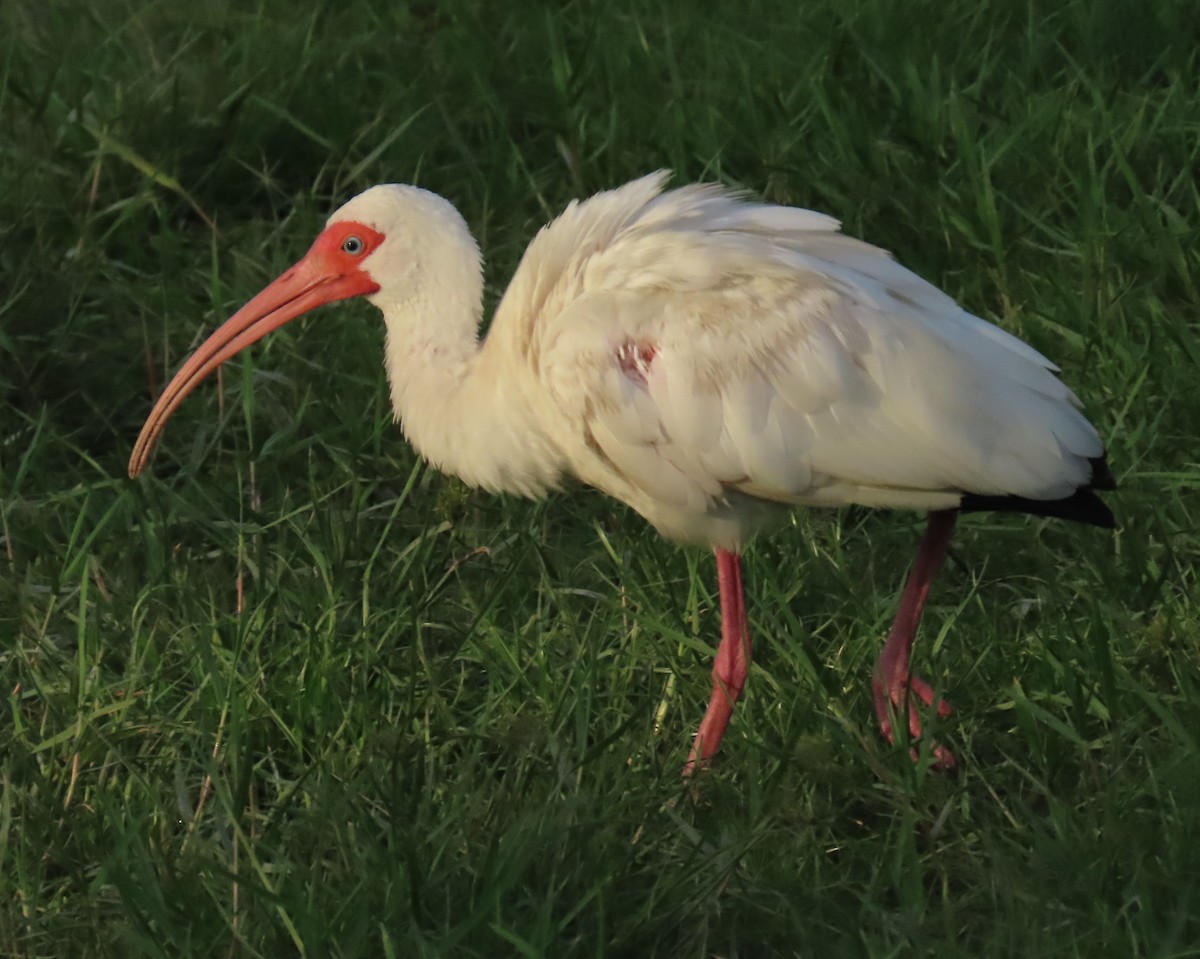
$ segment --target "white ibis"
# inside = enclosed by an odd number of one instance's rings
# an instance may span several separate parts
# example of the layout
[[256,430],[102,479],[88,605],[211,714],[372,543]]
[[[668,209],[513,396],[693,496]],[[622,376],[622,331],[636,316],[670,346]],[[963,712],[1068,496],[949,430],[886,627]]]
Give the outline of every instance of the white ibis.
[[[409,441],[430,463],[474,486],[538,498],[572,476],[628,504],[671,540],[711,546],[716,555],[722,627],[708,708],[693,741],[686,772],[713,757],[746,681],[751,653],[739,554],[753,533],[798,506],[860,505],[929,511],[928,525],[873,677],[874,706],[883,734],[892,741],[894,714],[904,716],[913,739],[922,733],[919,702],[945,716],[949,708],[908,666],[925,600],[960,510],[1016,511],[1114,527],[1113,515],[1093,491],[1114,489],[1102,441],[1049,361],[1022,341],[975,316],[875,247],[840,233],[837,220],[808,210],[751,202],[713,184],[664,190],[665,173],[655,173],[568,207],[530,243],[483,339],[481,253],[462,217],[447,200],[412,185],[382,185],[368,189],[335,212],[306,255],[228,320],[187,360],[158,399],[133,449],[129,475],[141,473],[168,418],[195,386],[228,358],[289,320],[326,303],[362,295],[382,311],[386,326],[386,365],[395,412]],[[957,760],[945,747],[934,746],[936,760],[948,768]]]

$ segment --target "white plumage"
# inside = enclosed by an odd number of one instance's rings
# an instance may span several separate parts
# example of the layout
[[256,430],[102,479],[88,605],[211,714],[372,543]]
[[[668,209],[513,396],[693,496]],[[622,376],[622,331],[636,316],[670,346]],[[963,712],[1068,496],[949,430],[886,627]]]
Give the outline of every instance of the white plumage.
[[[412,187],[377,186],[345,205],[330,222],[363,221],[389,236],[389,243],[362,264],[378,279],[396,254],[421,265],[371,297],[387,317],[394,404],[410,439],[436,466],[489,489],[537,495],[570,474],[626,502],[672,539],[737,549],[765,515],[744,497],[791,505],[861,505],[925,509],[955,508],[964,492],[1056,500],[1085,485],[1104,445],[1047,359],[1014,337],[970,314],[879,249],[840,234],[835,219],[808,211],[746,202],[715,186],[689,186],[662,193],[664,174],[654,174],[571,206],[531,242],[478,353],[473,339],[481,316],[478,250],[461,218],[446,201]],[[639,371],[620,361],[621,350],[652,345],[654,358]],[[444,370],[429,366],[430,353],[468,361]],[[427,249],[433,226],[420,218],[428,206],[443,244]],[[388,249],[398,234],[412,243]]]
[[[724,631],[710,710],[693,751],[693,760],[711,755],[729,717],[718,700],[731,707],[743,683],[748,644],[737,554],[754,530],[788,507],[853,504],[941,511],[970,508],[1022,508],[1107,525],[1112,517],[1088,487],[1110,488],[1102,441],[1048,360],[1016,338],[971,314],[876,247],[843,235],[836,220],[810,211],[750,202],[716,185],[694,185],[663,192],[665,174],[657,173],[570,206],[532,241],[481,343],[482,287],[480,252],[460,214],[446,200],[413,186],[374,186],[339,209],[306,257],[213,335],[166,389],[135,448],[130,472],[140,471],[166,418],[195,384],[236,350],[319,303],[364,294],[383,311],[387,327],[387,368],[395,410],[409,439],[431,463],[473,485],[537,497],[571,475],[629,504],[669,538],[715,547],[721,571]],[[894,627],[875,679],[896,706],[911,688],[932,703],[906,666],[927,583],[902,608],[912,627]],[[955,514],[929,535],[920,555],[936,569]]]

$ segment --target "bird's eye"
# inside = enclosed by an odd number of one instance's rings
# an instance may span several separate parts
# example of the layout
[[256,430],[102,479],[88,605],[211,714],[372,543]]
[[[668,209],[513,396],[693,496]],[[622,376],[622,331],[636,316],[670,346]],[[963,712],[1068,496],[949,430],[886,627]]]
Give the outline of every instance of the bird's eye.
[[356,235],[351,235],[344,240],[341,247],[344,253],[354,256],[360,255],[364,251],[365,245],[362,239]]

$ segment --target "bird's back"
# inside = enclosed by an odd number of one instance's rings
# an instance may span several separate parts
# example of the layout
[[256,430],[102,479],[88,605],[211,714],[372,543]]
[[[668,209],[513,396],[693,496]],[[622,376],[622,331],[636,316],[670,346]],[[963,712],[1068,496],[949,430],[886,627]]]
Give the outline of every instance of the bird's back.
[[573,205],[534,238],[495,316],[488,347],[524,368],[529,389],[539,392],[538,416],[579,478],[629,503],[670,537],[734,545],[770,511],[762,504],[863,505],[931,509],[960,506],[964,494],[1057,501],[1088,485],[1104,446],[1048,360],[1021,341],[961,309],[953,300],[873,246],[842,235],[834,219],[812,211],[748,202],[715,185],[689,186],[663,193],[660,173]]

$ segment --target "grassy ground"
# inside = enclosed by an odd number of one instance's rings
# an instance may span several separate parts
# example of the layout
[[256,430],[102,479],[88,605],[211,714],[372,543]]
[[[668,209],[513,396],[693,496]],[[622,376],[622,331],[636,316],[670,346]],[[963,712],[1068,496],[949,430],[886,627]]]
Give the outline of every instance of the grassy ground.
[[[983,956],[1200,956],[1200,619],[1196,579],[1200,339],[1197,334],[1200,27],[1188,4],[911,2],[576,4],[204,2],[10,3],[0,6],[0,534],[0,954],[17,957],[104,956]],[[495,297],[534,229],[569,200],[661,166],[827,211],[1058,361],[1112,446],[1119,533],[991,516],[965,520],[926,621],[917,661],[960,709],[939,731],[966,761],[957,779],[934,774],[873,734],[867,677],[919,532],[918,517],[857,511],[797,515],[793,528],[757,542],[747,560],[759,660],[718,764],[690,794],[677,775],[708,690],[715,585],[709,557],[664,544],[624,509],[584,491],[537,504],[472,493],[418,465],[391,422],[380,361],[381,325],[365,305],[322,313],[279,333],[193,397],[175,418],[149,478],[128,482],[123,465],[154,390],[201,336],[306,247],[324,214],[365,184],[416,180],[454,199],[482,240]]]

